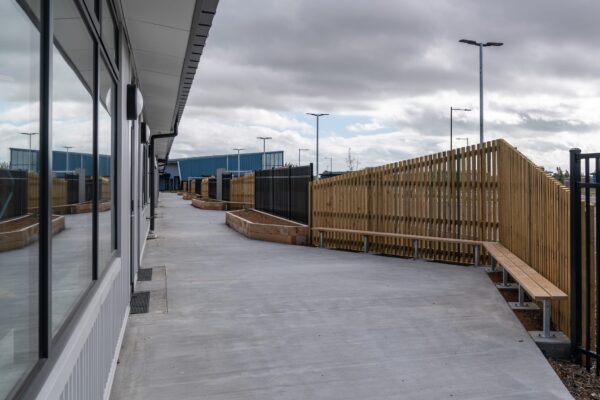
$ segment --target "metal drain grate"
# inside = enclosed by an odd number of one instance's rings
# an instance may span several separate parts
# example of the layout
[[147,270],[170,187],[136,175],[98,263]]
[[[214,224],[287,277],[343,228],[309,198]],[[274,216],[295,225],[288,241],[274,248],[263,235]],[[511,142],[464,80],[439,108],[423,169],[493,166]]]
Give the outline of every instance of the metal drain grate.
[[130,314],[148,313],[149,309],[149,304],[150,292],[137,292],[132,295],[130,305]]
[[151,281],[152,279],[152,272],[153,272],[152,268],[145,268],[143,269],[139,269],[138,272],[138,281]]

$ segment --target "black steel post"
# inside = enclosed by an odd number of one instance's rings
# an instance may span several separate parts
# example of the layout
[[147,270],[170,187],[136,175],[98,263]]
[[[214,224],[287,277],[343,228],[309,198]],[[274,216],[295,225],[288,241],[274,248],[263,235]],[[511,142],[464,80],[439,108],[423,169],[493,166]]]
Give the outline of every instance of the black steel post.
[[581,205],[579,183],[581,176],[580,156],[581,149],[571,149],[570,152],[570,288],[571,318],[571,327],[570,331],[571,347],[572,356],[577,358],[579,345],[581,340]]
[[292,168],[290,164],[287,171],[288,175],[288,192],[287,213],[287,218],[291,220],[291,209],[292,189],[292,183],[291,174]]
[[271,169],[271,183],[270,187],[271,197],[271,202],[270,213],[274,213],[274,195],[275,191],[274,180],[274,173],[275,169],[273,166]]
[[[595,214],[596,218],[595,225],[595,247],[596,251],[595,258],[595,306],[595,338],[596,336],[595,351],[596,355],[600,354],[600,344],[598,339],[600,338],[600,306],[600,290],[599,286],[600,280],[600,210],[598,210],[598,205],[600,205],[600,187],[598,184],[598,179],[600,175],[600,157],[596,157],[595,160],[595,201],[596,207]],[[600,362],[596,361],[596,376],[600,376]]]
[[52,87],[53,65],[52,61],[53,43],[53,0],[41,1],[41,44],[40,77],[40,120],[39,185],[39,221],[40,225],[39,236],[40,245],[39,250],[39,357],[43,359],[49,357],[52,338],[51,320],[52,308],[52,283],[51,279],[52,257],[52,244],[51,240],[52,222],[52,136]]
[[590,182],[590,177],[589,158],[585,157],[584,162],[585,168],[584,172],[585,192],[585,213],[584,217],[585,221],[584,225],[585,231],[584,241],[585,245],[585,308],[586,312],[585,321],[585,328],[586,370],[590,371],[591,363],[590,355],[591,343],[591,325],[590,321],[591,313],[591,250],[590,242],[591,236],[591,218],[590,195],[590,187],[588,186]]
[[[99,68],[98,43],[94,44],[94,53],[93,57],[94,61],[93,70],[93,95],[94,99],[93,110],[93,142],[92,151],[93,155],[92,168],[92,236],[92,261],[92,279],[97,281],[99,268],[98,263],[98,258],[99,250],[98,246],[99,218],[98,213],[99,193],[99,183],[100,179],[98,179],[99,171],[98,126],[98,116],[99,112],[98,105],[100,100],[99,95]],[[84,186],[86,179],[84,175]]]

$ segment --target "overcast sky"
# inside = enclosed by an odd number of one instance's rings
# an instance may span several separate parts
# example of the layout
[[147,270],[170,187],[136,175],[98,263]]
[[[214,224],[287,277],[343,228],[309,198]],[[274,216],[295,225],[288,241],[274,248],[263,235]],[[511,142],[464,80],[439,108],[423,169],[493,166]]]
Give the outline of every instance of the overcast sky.
[[307,112],[327,112],[333,115],[322,119],[320,153],[333,158],[333,169],[344,169],[348,148],[359,158],[360,167],[373,166],[449,149],[449,107],[472,107],[471,113],[455,113],[455,137],[468,137],[472,144],[479,136],[478,48],[458,43],[459,38],[505,42],[505,46],[484,49],[484,64],[486,140],[505,138],[537,163],[549,168],[568,165],[568,149],[575,146],[596,151],[600,145],[600,51],[598,47],[600,0],[426,0],[319,1],[315,0],[221,0],[170,158],[230,152],[231,147],[245,147],[249,152],[262,149],[256,135],[272,136],[267,149],[285,151],[286,161],[296,163],[299,146],[312,149],[304,158],[314,162],[315,136],[314,120],[303,114]]

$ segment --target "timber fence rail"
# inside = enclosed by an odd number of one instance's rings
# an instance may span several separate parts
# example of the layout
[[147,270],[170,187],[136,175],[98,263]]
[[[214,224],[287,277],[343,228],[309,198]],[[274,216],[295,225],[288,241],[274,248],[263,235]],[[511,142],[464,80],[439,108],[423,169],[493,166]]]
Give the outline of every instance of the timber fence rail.
[[254,208],[254,196],[255,178],[254,173],[252,173],[242,177],[232,178],[230,185],[230,192],[231,202],[238,203],[242,203],[249,208]]
[[203,178],[201,182],[201,191],[200,196],[203,198],[208,198],[209,194],[209,178]]
[[[569,293],[569,190],[542,170],[504,140],[494,141],[355,172],[311,182],[311,227],[335,228],[483,241],[498,241],[567,294]],[[472,245],[424,241],[419,243],[422,257],[434,260],[457,263],[473,263]],[[406,257],[413,257],[413,242],[408,239],[374,237],[368,242],[371,251],[383,254]],[[344,250],[361,251],[364,245],[362,235],[330,232],[324,235],[325,246]],[[552,319],[559,330],[569,334],[570,310],[568,301],[560,301],[552,311]],[[319,235],[312,235],[312,245],[319,245]]]

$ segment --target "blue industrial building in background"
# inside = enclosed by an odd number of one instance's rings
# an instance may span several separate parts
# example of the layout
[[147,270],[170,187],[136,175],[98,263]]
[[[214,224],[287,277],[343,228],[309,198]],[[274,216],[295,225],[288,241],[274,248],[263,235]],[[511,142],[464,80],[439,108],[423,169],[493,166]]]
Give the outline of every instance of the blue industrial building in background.
[[[92,170],[92,154],[88,153],[82,153],[70,151],[68,154],[68,166],[67,163],[67,151],[52,151],[52,168],[55,175],[59,175],[64,174],[67,170],[71,172],[80,169],[84,169],[87,174],[91,176]],[[38,172],[38,150],[32,150],[16,148],[10,148],[10,169],[23,170],[28,170]],[[110,156],[101,154],[99,157],[99,176],[110,176]]]
[[[215,176],[218,169],[223,169],[237,175],[238,167],[238,155],[237,154],[204,156],[175,159],[169,160],[163,173],[160,178],[160,190],[172,190],[179,189],[181,182],[186,181],[190,178],[198,178],[202,177]],[[240,162],[239,169],[241,175],[248,172],[263,169],[263,152],[255,153],[241,153],[239,158]],[[281,167],[284,163],[284,151],[272,151],[264,153],[264,164],[266,168]]]

